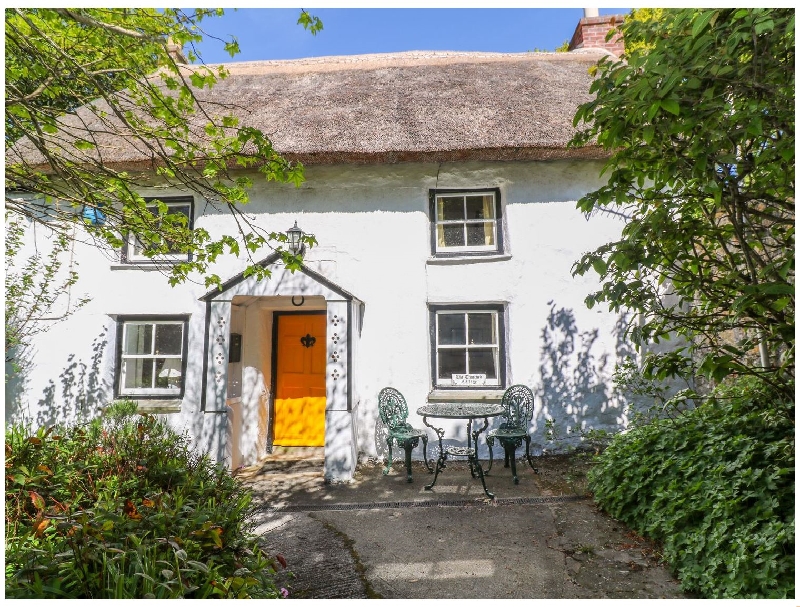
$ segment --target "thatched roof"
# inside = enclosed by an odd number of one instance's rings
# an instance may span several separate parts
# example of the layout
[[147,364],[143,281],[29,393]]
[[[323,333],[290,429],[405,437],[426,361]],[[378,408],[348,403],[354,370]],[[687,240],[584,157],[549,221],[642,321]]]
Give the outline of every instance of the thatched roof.
[[[198,92],[199,99],[234,108],[243,126],[256,126],[270,137],[276,149],[289,158],[311,164],[465,160],[470,159],[503,160],[604,157],[599,148],[566,149],[575,131],[572,122],[578,105],[589,100],[590,70],[603,52],[537,53],[508,54],[463,52],[413,52],[278,61],[236,62],[225,65],[231,75],[210,89]],[[131,167],[150,165],[151,158],[119,136],[101,134],[96,137],[106,163]],[[81,119],[81,109],[74,115],[65,120]]]

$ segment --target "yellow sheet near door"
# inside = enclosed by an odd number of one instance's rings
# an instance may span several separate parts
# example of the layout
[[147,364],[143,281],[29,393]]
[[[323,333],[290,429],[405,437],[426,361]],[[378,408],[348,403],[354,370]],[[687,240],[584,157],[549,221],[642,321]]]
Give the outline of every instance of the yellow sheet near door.
[[277,315],[278,324],[276,353],[277,359],[276,392],[274,412],[274,444],[281,446],[324,446],[325,420],[326,316],[322,314]]

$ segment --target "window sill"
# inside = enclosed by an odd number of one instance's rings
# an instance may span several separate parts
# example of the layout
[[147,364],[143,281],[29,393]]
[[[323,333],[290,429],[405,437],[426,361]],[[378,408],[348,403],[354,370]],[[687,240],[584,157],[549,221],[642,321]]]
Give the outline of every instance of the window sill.
[[137,397],[127,397],[137,403],[137,412],[142,413],[157,414],[180,413],[181,411],[182,400],[178,399],[150,400],[137,400]]
[[113,271],[137,270],[138,271],[162,271],[166,268],[169,268],[180,262],[171,260],[169,261],[147,262],[137,262],[112,264],[109,268]]
[[505,390],[496,388],[486,389],[480,387],[475,389],[450,390],[446,389],[435,389],[429,393],[426,401],[430,403],[453,402],[468,402],[491,403],[500,403]]
[[471,264],[504,261],[511,259],[511,254],[492,254],[490,255],[460,255],[436,257],[431,257],[427,259],[427,264],[434,265]]

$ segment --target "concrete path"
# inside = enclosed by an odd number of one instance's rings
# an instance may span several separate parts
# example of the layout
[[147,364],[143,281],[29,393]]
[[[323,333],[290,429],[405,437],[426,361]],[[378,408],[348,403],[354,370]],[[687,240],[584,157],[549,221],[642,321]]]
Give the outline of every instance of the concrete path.
[[406,483],[402,464],[398,463],[387,477],[379,465],[361,465],[351,484],[325,485],[319,462],[309,461],[276,463],[246,471],[242,476],[261,505],[256,528],[270,554],[283,554],[290,567],[281,580],[297,598],[687,598],[664,566],[658,563],[652,546],[600,512],[588,497],[554,491],[543,462],[538,476],[519,462],[520,485],[515,485],[501,463],[487,478],[488,488],[496,494],[494,502],[486,499],[479,480],[471,478],[466,462],[448,463],[431,492],[422,487],[433,478],[415,461],[414,483]]

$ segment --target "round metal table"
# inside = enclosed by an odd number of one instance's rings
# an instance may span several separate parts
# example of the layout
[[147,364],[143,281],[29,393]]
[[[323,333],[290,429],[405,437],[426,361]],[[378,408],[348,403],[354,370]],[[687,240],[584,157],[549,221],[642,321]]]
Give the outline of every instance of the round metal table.
[[[477,475],[480,479],[485,493],[491,500],[495,497],[486,487],[483,470],[478,458],[478,439],[480,434],[485,431],[488,426],[488,418],[503,414],[503,408],[498,404],[460,403],[437,403],[425,405],[417,409],[417,414],[423,417],[423,424],[435,431],[439,441],[439,453],[433,481],[425,486],[425,490],[431,490],[435,484],[440,470],[446,468],[446,461],[448,457],[467,457],[470,464],[470,471],[473,477]],[[457,446],[443,446],[444,430],[428,423],[428,418],[453,419],[468,419],[467,432],[468,443],[467,447]],[[473,422],[482,418],[484,423],[480,428],[473,428]]]

